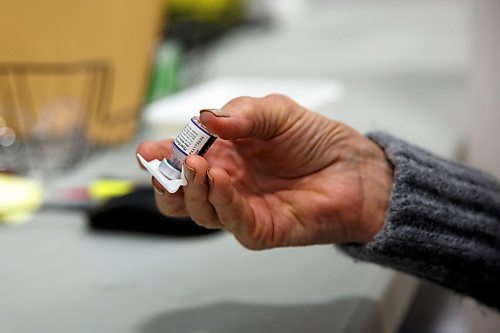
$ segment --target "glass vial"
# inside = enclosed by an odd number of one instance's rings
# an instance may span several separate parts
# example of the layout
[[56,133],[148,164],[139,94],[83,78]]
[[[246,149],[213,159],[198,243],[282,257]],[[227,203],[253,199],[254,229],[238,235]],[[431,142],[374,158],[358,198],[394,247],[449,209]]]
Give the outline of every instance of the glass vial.
[[185,159],[188,155],[198,155],[203,156],[217,138],[217,136],[209,132],[200,122],[198,116],[196,116],[191,118],[182,131],[178,134],[173,143],[173,153],[170,159],[164,159],[160,164],[159,169],[164,175],[170,179],[176,179],[180,178],[182,166]]

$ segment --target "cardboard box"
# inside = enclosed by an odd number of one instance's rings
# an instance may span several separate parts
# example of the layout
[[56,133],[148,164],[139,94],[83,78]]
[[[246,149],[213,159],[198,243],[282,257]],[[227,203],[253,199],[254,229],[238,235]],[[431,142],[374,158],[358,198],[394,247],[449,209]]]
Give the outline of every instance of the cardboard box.
[[164,21],[164,2],[160,0],[16,0],[1,0],[0,5],[0,96],[0,114],[21,136],[32,135],[41,131],[37,123],[46,118],[44,131],[63,136],[66,131],[84,127],[87,139],[96,144],[112,144],[126,141],[133,135],[146,89],[153,52]]

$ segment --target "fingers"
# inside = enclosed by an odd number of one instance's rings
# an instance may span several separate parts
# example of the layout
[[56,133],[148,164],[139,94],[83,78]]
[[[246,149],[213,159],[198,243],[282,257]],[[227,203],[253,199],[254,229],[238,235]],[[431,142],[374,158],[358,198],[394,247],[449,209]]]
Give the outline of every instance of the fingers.
[[208,200],[209,185],[207,179],[208,162],[200,156],[192,155],[187,158],[185,164],[185,172],[188,184],[184,189],[184,200],[186,209],[192,219],[200,225],[210,228],[221,228],[222,226],[218,220],[216,212],[214,208]]
[[220,110],[202,110],[200,114],[200,120],[207,128],[215,133],[223,139],[252,138],[267,140],[272,138],[284,132],[302,116],[306,110],[288,97],[280,95],[270,95],[263,98],[241,97],[232,100],[228,103]]
[[253,212],[247,200],[237,190],[231,183],[231,178],[224,169],[217,167],[212,167],[207,174],[210,185],[210,189],[208,199],[213,206],[218,218],[220,224],[233,233],[238,240],[245,246],[252,249],[259,249],[263,247],[257,243],[253,234],[255,223]]
[[156,204],[160,212],[165,215],[170,216],[174,216],[179,217],[188,215],[185,205],[184,200],[184,195],[182,190],[180,190],[175,193],[170,193],[164,189],[162,185],[158,183],[156,179],[152,178],[152,185],[154,189],[155,193],[155,198]]
[[[144,142],[139,145],[137,149],[137,153],[138,153],[142,156],[148,161],[155,159],[162,160],[163,158],[167,158],[171,156],[172,152],[172,144],[173,140],[171,139],[161,141],[156,141]],[[144,170],[144,166],[138,161],[140,167]]]
[[[224,169],[216,167],[209,171],[208,162],[202,156],[190,155],[185,162],[185,174],[189,184],[173,194],[169,193],[153,177],[152,182],[155,192],[155,201],[160,212],[165,215],[172,216],[189,216],[200,225],[209,228],[225,228],[232,232],[247,247],[253,247],[249,231],[253,222],[253,217],[251,209],[245,199],[232,185],[230,177]],[[143,142],[136,151],[147,160],[160,159],[170,156],[172,140],[157,142]]]
[[217,167],[210,169],[207,161],[202,156],[191,155],[185,161],[185,173],[188,183],[181,191],[171,194],[164,190],[162,186],[153,178],[153,184],[157,206],[163,214],[171,216],[184,216],[188,215],[198,224],[207,228],[225,228],[232,232],[241,243],[248,248],[257,249],[263,248],[255,240],[253,236],[254,224],[254,219],[252,210],[245,198],[236,189],[231,182],[231,178],[224,169]]

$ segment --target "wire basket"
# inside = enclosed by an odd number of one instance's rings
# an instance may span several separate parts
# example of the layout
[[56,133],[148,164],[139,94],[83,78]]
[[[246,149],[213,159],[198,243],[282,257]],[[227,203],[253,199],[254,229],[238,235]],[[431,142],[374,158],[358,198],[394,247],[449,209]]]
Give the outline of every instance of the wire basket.
[[[87,156],[97,147],[99,142],[105,142],[106,138],[101,137],[103,132],[112,137],[115,124],[130,119],[109,119],[110,96],[113,83],[113,75],[112,66],[105,61],[93,60],[71,63],[0,63],[0,170],[8,170],[22,174],[40,174],[44,176],[50,176],[73,166]],[[97,140],[96,131],[99,131],[99,140]]]

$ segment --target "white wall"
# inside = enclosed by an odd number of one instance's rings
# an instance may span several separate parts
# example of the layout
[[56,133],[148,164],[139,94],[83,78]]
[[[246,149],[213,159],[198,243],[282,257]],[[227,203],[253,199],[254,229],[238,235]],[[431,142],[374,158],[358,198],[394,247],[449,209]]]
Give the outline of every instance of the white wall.
[[471,110],[469,115],[470,119],[468,157],[471,164],[495,175],[500,179],[500,0],[481,0],[472,2],[473,6],[473,23],[472,28],[473,32],[472,49],[472,101]]

